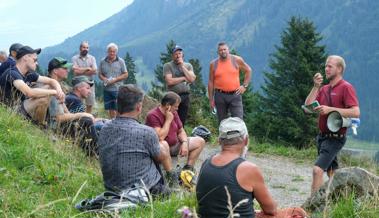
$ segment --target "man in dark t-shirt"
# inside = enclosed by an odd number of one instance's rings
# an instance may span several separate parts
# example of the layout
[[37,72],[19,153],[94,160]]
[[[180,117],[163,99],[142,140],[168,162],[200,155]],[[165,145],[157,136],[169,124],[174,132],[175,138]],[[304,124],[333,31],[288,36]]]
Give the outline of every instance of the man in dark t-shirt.
[[[19,112],[27,118],[32,120],[40,124],[44,124],[47,110],[50,100],[50,96],[55,96],[60,102],[64,102],[65,95],[62,90],[60,84],[56,81],[50,78],[43,76],[41,76],[34,72],[37,66],[37,56],[41,51],[41,49],[33,49],[28,46],[22,46],[17,52],[15,67],[7,69],[0,78],[0,86],[2,94],[2,101],[9,106],[16,106]],[[32,83],[38,83],[36,88],[32,87]]]
[[342,128],[337,132],[333,132],[327,128],[327,120],[328,116],[331,112],[336,111],[341,114],[342,117],[351,118],[358,118],[360,114],[359,104],[354,87],[342,78],[346,67],[345,61],[342,57],[335,55],[327,57],[325,69],[326,78],[329,80],[329,84],[322,86],[323,77],[320,73],[316,73],[313,78],[314,85],[305,101],[306,106],[317,100],[321,106],[316,107],[315,109],[319,114],[318,126],[320,131],[317,138],[318,157],[313,168],[312,193],[316,192],[323,183],[323,173],[326,171],[329,177],[333,176],[335,170],[338,168],[337,155],[344,145],[346,141],[346,128]]
[[65,103],[68,109],[71,113],[86,112],[86,107],[82,100],[83,99],[87,98],[91,93],[91,87],[92,87],[94,83],[93,81],[88,79],[88,77],[84,76],[78,76],[74,78],[73,77],[72,83],[73,87],[73,91],[71,92],[66,96]]
[[18,49],[20,49],[23,45],[19,43],[15,43],[11,45],[9,49],[9,55],[5,62],[3,62],[0,66],[0,76],[8,69],[13,68],[15,66],[16,62],[16,58]]

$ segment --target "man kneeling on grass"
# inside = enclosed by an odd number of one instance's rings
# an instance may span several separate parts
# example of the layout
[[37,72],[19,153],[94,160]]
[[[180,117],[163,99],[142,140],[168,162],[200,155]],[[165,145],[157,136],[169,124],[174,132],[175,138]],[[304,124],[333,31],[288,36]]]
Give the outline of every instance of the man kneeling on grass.
[[[255,217],[265,218],[263,217],[290,218],[296,217],[299,218],[307,216],[305,212],[302,208],[294,208],[278,209],[265,184],[262,173],[256,165],[244,159],[247,149],[249,139],[247,129],[244,121],[237,117],[232,117],[222,120],[219,127],[219,142],[221,145],[221,152],[211,157],[204,162],[201,168],[196,189],[197,200],[199,205],[198,211],[201,218],[229,217],[233,214],[238,214],[242,217],[250,218]],[[253,204],[254,197],[258,202],[263,211],[254,211]],[[232,211],[228,210],[231,208],[235,209]]]
[[143,183],[153,196],[158,195],[168,195],[170,192],[165,183],[159,167],[159,163],[166,167],[164,162],[170,153],[162,147],[154,130],[150,127],[141,124],[136,120],[142,111],[142,103],[144,95],[140,89],[133,85],[129,84],[120,86],[117,98],[117,110],[119,115],[114,119],[106,123],[100,132],[99,139],[99,152],[101,168],[105,187],[108,191],[120,192],[132,187],[134,185]]
[[[85,112],[73,113],[69,112],[64,102],[58,101],[57,97],[52,97],[50,102],[48,122],[50,127],[55,130],[66,136],[66,135],[78,141],[79,145],[83,148],[88,155],[93,155],[97,153],[97,136],[96,131],[94,125],[94,119],[93,115]],[[49,76],[56,81],[60,82],[67,78],[68,68],[72,66],[65,59],[58,57],[54,57],[49,63],[48,68]],[[81,80],[76,78],[73,82],[74,90],[76,86],[83,86],[83,83],[85,83],[89,86],[93,86],[93,81],[89,81],[87,77],[82,77],[85,78]]]

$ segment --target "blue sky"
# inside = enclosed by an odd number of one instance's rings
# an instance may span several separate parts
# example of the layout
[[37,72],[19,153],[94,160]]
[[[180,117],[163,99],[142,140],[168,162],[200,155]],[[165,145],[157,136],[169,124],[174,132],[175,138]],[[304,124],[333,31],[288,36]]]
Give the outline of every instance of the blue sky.
[[0,0],[0,50],[8,50],[11,43],[18,42],[35,48],[39,47],[42,48],[60,43],[65,39],[78,33],[85,29],[94,25],[118,12],[134,0],[66,0],[62,1],[52,0]]

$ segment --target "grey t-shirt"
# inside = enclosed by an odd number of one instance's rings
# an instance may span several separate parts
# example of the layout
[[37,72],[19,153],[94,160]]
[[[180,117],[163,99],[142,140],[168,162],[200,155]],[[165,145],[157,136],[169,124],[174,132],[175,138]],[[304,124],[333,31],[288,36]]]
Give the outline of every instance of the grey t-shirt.
[[131,118],[117,117],[117,118],[106,124],[105,125],[100,132],[99,139],[98,139],[100,163],[104,181],[104,185],[107,190],[118,191],[129,188],[136,183],[140,184],[141,179],[149,189],[156,184],[162,178],[154,162],[153,157],[159,156],[160,148],[158,138],[154,129],[145,125],[140,124],[135,120]]
[[[88,54],[84,57],[82,57],[78,54],[72,57],[72,62],[74,66],[83,67],[90,67],[96,69],[97,69],[97,66],[95,57],[89,54]],[[94,75],[90,75],[92,76],[87,76],[90,80],[94,80]]]
[[[165,76],[168,74],[172,74],[173,79],[174,78],[186,76],[185,75],[178,67],[173,61],[172,61],[169,62],[164,64],[163,69],[163,76]],[[167,89],[168,91],[172,91],[178,94],[187,93],[189,93],[190,89],[189,83],[183,81],[183,82],[180,83],[172,86],[168,86],[167,84]],[[184,65],[188,71],[193,71],[193,68],[191,64],[186,62],[184,62]]]
[[[107,57],[105,57],[100,63],[99,72],[109,79],[111,78],[115,78],[127,71],[125,63],[123,59],[118,57],[117,57],[115,61],[111,62],[109,61]],[[119,86],[123,85],[123,81],[119,81],[111,85],[104,86],[104,90],[109,91],[118,91]]]
[[64,114],[64,108],[63,104],[60,104],[54,95],[53,97],[52,95],[50,103],[48,110],[49,114],[49,125],[52,129],[56,129],[57,127],[56,116]]

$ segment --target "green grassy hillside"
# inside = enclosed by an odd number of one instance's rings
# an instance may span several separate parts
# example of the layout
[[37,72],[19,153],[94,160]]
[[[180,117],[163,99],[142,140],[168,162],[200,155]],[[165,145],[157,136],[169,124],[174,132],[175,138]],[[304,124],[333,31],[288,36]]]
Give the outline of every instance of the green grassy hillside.
[[19,116],[1,107],[0,109],[0,213],[7,217],[68,217],[78,213],[73,206],[78,200],[95,195],[103,191],[101,179],[101,173],[97,161],[88,159],[78,147],[73,146],[70,142],[58,140],[54,143],[47,137],[49,133],[42,131],[26,121],[19,118]]

